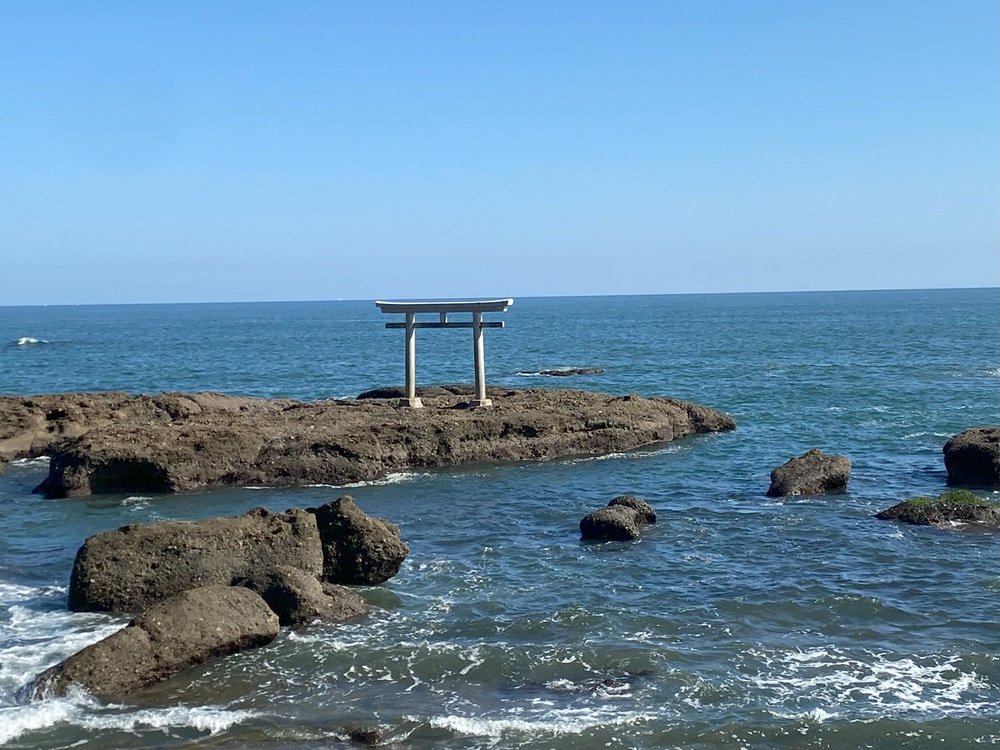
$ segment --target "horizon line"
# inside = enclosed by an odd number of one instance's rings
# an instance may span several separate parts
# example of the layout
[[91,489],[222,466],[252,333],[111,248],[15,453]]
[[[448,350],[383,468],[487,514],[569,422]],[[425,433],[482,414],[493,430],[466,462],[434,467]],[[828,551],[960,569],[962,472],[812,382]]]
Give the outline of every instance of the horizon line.
[[[1000,290],[1000,285],[936,287],[902,287],[880,288],[772,290],[719,291],[705,292],[654,292],[557,294],[549,295],[530,294],[524,295],[506,295],[505,298],[524,299],[539,299],[591,297],[596,298],[623,297],[671,297],[694,296],[777,295],[804,294],[839,294],[857,292],[907,292],[930,291],[993,290]],[[13,304],[0,303],[0,308],[133,306],[190,305],[297,304],[308,304],[338,302],[374,302],[377,298],[358,297],[353,298],[319,299],[268,299],[168,301],[146,302],[100,302]],[[433,301],[448,300],[465,300],[480,299],[480,295],[464,297],[415,297],[406,299]]]

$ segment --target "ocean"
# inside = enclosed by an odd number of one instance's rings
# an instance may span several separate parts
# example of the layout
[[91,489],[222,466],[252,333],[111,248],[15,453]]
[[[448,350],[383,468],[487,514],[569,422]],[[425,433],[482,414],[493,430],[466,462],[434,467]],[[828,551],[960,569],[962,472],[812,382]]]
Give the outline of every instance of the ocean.
[[[982,531],[909,527],[875,520],[873,514],[910,496],[936,494],[947,488],[941,449],[949,437],[969,427],[1000,423],[1000,289],[551,298],[518,298],[507,313],[485,316],[507,324],[484,332],[488,384],[673,396],[729,412],[739,427],[625,454],[554,461],[408,471],[349,487],[226,488],[163,496],[114,495],[52,501],[30,492],[46,474],[46,459],[16,461],[0,478],[0,745],[11,748],[204,748],[316,750],[350,745],[351,730],[372,729],[392,748],[682,748],[686,750],[836,748],[961,748],[1000,745],[1000,535]],[[350,493],[364,511],[396,522],[411,551],[398,577],[361,592],[377,609],[361,621],[285,630],[270,646],[199,666],[117,704],[82,695],[24,704],[16,691],[35,674],[122,626],[128,618],[66,611],[67,584],[75,553],[87,536],[127,524],[313,506]],[[404,339],[370,301],[339,302],[26,307],[0,307],[0,393],[204,391],[310,400],[349,397],[369,388],[403,383]],[[766,498],[770,470],[813,447],[850,457],[854,467],[846,495]],[[637,543],[582,544],[577,523],[583,516],[624,492],[645,498],[660,516]],[[419,330],[417,334],[417,383],[422,385],[473,382],[469,330]],[[603,367],[601,374],[557,378],[523,373],[570,367]]]

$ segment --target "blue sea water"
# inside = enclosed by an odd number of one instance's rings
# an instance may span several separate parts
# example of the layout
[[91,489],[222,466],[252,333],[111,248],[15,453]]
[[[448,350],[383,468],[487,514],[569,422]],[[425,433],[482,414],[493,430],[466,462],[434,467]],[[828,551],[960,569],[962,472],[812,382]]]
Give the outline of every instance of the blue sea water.
[[[911,495],[940,493],[946,486],[941,447],[948,437],[971,426],[1000,423],[1000,290],[980,289],[865,292],[520,299],[502,316],[507,328],[485,331],[488,381],[510,387],[567,387],[683,398],[728,411],[739,424],[733,433],[700,436],[627,454],[549,462],[404,472],[350,488],[219,489],[165,496],[112,495],[50,501],[30,491],[45,475],[45,460],[17,461],[0,478],[0,745],[13,748],[326,748],[342,746],[352,727],[378,728],[387,743],[399,748],[949,748],[1000,745],[1000,535],[982,531],[906,527],[875,520],[872,514]],[[79,695],[27,704],[16,697],[17,687],[45,668],[121,626],[125,618],[65,611],[66,586],[74,554],[88,535],[130,523],[315,505],[348,492],[365,511],[397,522],[412,552],[397,578],[362,593],[379,608],[362,621],[285,632],[268,647],[201,666],[116,705]],[[369,301],[349,302],[0,308],[0,394],[111,390],[142,392],[215,390],[235,394],[323,399],[402,382],[403,336]],[[845,495],[766,499],[769,470],[813,446],[851,457],[854,472]],[[661,518],[638,543],[581,544],[578,519],[626,491],[647,498]],[[420,384],[471,382],[472,350],[469,331],[420,330],[416,374]],[[600,375],[559,378],[518,374],[562,367],[603,367]]]

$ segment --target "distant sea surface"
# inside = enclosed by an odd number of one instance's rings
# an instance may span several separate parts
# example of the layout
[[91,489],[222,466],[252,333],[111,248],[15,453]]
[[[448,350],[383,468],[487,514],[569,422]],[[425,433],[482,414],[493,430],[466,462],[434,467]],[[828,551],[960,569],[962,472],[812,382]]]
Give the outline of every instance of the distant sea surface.
[[[876,521],[872,514],[910,496],[936,494],[947,488],[941,449],[949,437],[969,427],[1000,423],[1000,291],[961,290],[517,299],[498,328],[485,331],[488,383],[511,387],[555,387],[679,397],[729,412],[738,429],[607,457],[404,472],[352,487],[215,489],[167,496],[113,495],[51,501],[30,492],[46,474],[46,460],[15,462],[0,479],[0,745],[11,748],[155,748],[310,749],[341,747],[352,728],[376,729],[393,748],[683,748],[687,750],[837,748],[959,748],[1000,745],[1000,535],[980,531],[920,528]],[[270,646],[198,667],[116,704],[78,695],[24,705],[15,692],[35,674],[122,626],[128,618],[66,611],[67,585],[74,554],[87,536],[126,524],[313,506],[347,492],[369,513],[396,521],[412,551],[397,578],[361,592],[379,608],[362,621],[283,632]],[[0,308],[0,393],[214,391],[265,397],[340,398],[403,381],[403,335],[369,302],[345,302]],[[854,467],[846,495],[767,499],[770,470],[813,447],[850,457]],[[645,497],[661,516],[638,543],[581,544],[579,518],[625,492]],[[469,330],[419,330],[416,373],[419,384],[472,382],[472,345]],[[602,367],[602,374],[561,378],[518,373],[570,367]]]

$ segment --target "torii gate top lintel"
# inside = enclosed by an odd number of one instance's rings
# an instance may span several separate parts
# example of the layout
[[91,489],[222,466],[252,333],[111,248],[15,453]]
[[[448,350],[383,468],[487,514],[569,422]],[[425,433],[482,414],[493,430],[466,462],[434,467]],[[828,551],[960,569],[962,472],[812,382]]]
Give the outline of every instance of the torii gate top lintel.
[[[423,405],[415,392],[415,329],[420,328],[472,328],[473,332],[476,398],[471,402],[471,406],[491,406],[492,402],[486,398],[484,351],[482,333],[483,328],[503,328],[503,322],[483,322],[482,317],[483,312],[504,312],[514,301],[511,297],[506,299],[475,301],[430,301],[408,302],[375,301],[376,306],[384,313],[405,313],[405,323],[387,323],[385,328],[406,328],[406,396],[400,400],[400,405],[418,408]],[[472,320],[467,322],[448,322],[447,317],[448,313],[472,312]],[[415,316],[419,313],[437,313],[440,317],[438,322],[416,322]]]
[[410,302],[376,301],[375,305],[384,313],[438,313],[461,312],[504,312],[515,301],[511,298],[503,299],[479,301],[414,301]]

